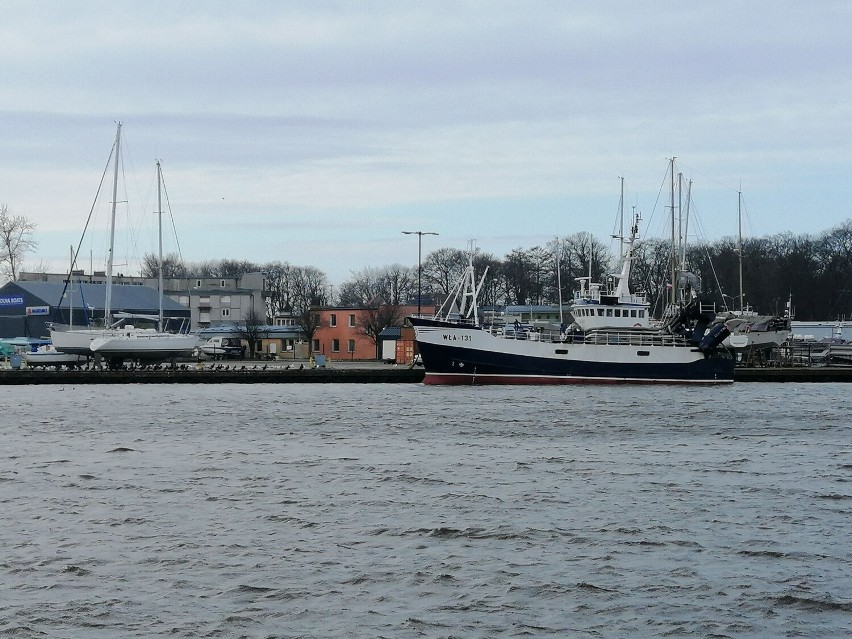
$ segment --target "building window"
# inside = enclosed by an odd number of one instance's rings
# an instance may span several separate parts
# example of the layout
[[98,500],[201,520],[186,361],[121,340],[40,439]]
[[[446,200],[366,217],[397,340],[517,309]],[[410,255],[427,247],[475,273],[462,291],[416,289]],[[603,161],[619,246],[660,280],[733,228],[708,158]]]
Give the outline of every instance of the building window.
[[333,327],[337,327],[337,323],[336,314],[331,313],[329,317],[329,326]]
[[231,296],[229,295],[223,295],[222,297],[221,295],[220,303],[223,305],[230,305],[231,301]]
[[210,322],[210,313],[208,312],[203,312],[199,314],[199,323],[202,324],[209,324]]
[[313,339],[312,351],[315,352],[319,352],[320,350],[320,343],[319,339]]
[[230,308],[222,308],[221,311],[221,316],[224,317],[230,317]]
[[335,353],[340,351],[340,343],[339,339],[333,339],[332,342],[332,352],[336,352]]
[[225,280],[223,279],[221,280],[220,281],[220,285],[223,289],[225,286]]
[[190,297],[186,295],[180,295],[179,298],[179,303],[185,306],[188,306],[190,302]]
[[354,353],[355,351],[355,340],[353,339],[349,339],[348,342],[348,352],[350,353]]
[[356,321],[355,314],[349,314],[349,327],[355,327],[356,325]]
[[196,280],[196,285],[195,283],[196,288],[201,287],[202,282],[201,282],[200,278],[199,280]]
[[210,296],[208,295],[206,296],[200,296],[199,299],[199,304],[204,304],[209,305],[210,303]]

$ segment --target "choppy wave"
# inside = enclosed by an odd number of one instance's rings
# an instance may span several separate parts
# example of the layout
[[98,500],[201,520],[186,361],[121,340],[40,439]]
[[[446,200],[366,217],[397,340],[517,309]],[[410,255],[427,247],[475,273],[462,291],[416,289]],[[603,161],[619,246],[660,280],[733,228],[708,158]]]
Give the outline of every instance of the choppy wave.
[[48,395],[42,387],[0,389],[0,442],[0,635],[26,637],[272,636],[277,637],[822,637],[852,635],[849,516],[852,457],[847,386],[739,384],[727,389],[646,388],[460,388],[366,385],[72,387]]

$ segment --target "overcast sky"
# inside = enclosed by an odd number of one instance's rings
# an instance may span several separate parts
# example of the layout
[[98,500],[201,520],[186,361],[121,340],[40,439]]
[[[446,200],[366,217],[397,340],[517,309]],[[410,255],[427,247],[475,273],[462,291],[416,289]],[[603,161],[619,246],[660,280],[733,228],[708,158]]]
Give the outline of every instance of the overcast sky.
[[[711,240],[737,233],[737,189],[743,185],[747,234],[817,233],[847,221],[852,198],[852,3],[839,1],[707,2],[453,2],[117,1],[103,2],[3,2],[0,26],[0,202],[37,223],[38,258],[60,272],[67,268],[68,247],[79,240],[115,135],[115,121],[123,122],[128,208],[149,207],[155,157],[161,159],[180,246],[185,260],[232,258],[317,266],[337,285],[363,267],[417,263],[417,237],[401,235],[402,230],[436,231],[440,237],[423,237],[423,253],[444,246],[464,249],[469,239],[496,256],[585,230],[607,242],[616,222],[621,175],[625,178],[627,208],[642,211],[648,236],[662,231],[665,212],[658,198],[670,157],[692,181],[699,239]],[[152,247],[116,248],[117,260],[156,250]]]

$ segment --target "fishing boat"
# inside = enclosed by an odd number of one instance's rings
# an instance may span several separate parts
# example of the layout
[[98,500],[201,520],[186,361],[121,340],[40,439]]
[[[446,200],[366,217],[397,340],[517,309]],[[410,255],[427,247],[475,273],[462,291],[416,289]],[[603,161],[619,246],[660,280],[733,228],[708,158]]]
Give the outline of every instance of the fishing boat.
[[[729,351],[720,346],[729,333],[723,322],[714,324],[716,312],[701,304],[688,273],[676,267],[673,247],[672,264],[672,301],[662,322],[653,327],[648,320],[648,302],[629,292],[630,267],[638,226],[638,218],[634,223],[616,286],[605,294],[602,287],[582,286],[571,309],[576,321],[572,331],[562,327],[507,331],[480,323],[477,299],[488,271],[477,281],[473,265],[474,248],[469,251],[467,269],[434,317],[410,316],[425,371],[425,384],[549,384],[611,383],[727,384],[733,381],[734,360]],[[672,186],[672,216],[674,212],[674,190]]]
[[718,324],[704,333],[715,315],[700,312],[698,304],[686,305],[679,315],[659,328],[599,328],[569,333],[553,330],[503,332],[480,325],[477,299],[485,274],[477,285],[471,252],[465,273],[446,302],[433,317],[410,316],[425,371],[424,383],[429,384],[534,384],[612,383],[691,383],[716,384],[732,382],[734,362],[728,351],[719,347],[728,334],[724,324]]

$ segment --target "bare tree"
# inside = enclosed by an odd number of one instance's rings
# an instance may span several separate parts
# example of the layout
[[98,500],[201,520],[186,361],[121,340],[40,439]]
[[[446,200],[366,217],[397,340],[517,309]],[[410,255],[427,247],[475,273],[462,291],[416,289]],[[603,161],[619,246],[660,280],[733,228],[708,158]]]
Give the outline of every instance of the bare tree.
[[376,347],[378,344],[378,337],[385,328],[400,325],[403,319],[403,314],[399,305],[395,304],[381,304],[377,307],[363,310],[359,313],[358,322],[358,332],[367,337]]
[[368,267],[354,273],[352,279],[342,284],[339,290],[339,303],[343,305],[356,306],[367,304],[379,297],[388,303],[398,305],[416,295],[416,270],[397,264],[384,267]]
[[463,274],[468,264],[467,254],[461,250],[448,248],[442,248],[429,254],[422,265],[422,278],[425,292],[427,286],[435,293],[442,293],[447,296]]
[[309,308],[305,308],[298,316],[298,324],[307,339],[309,347],[309,355],[313,350],[313,337],[321,325],[321,316],[316,310]]
[[263,320],[254,308],[250,308],[246,314],[243,323],[238,329],[240,337],[248,342],[250,354],[250,358],[254,360],[255,354],[256,346],[260,336]]
[[262,270],[258,265],[252,262],[244,260],[240,260],[221,259],[196,262],[191,262],[186,264],[187,273],[199,277],[224,278],[237,278],[247,273],[257,272]]
[[[163,278],[178,278],[187,277],[188,273],[187,269],[185,265],[178,254],[173,253],[163,256]],[[142,277],[153,278],[158,277],[159,264],[159,260],[157,255],[146,253],[143,258],[141,271]]]
[[23,216],[13,215],[6,204],[0,204],[0,267],[5,274],[10,277],[13,281],[17,279],[24,256],[36,249],[37,243],[33,236],[36,224]]

